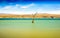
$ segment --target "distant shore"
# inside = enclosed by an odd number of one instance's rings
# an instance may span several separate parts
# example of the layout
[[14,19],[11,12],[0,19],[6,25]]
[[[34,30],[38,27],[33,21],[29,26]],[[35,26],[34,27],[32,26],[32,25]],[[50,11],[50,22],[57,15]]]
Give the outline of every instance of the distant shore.
[[60,15],[56,14],[35,14],[37,15],[31,14],[27,14],[21,15],[9,14],[0,14],[0,18],[60,18]]

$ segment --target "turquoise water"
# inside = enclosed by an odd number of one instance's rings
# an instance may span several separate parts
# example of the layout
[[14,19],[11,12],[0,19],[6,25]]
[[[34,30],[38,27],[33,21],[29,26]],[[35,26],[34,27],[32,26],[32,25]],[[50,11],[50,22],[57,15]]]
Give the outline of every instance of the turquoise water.
[[0,28],[3,27],[10,27],[14,28],[15,26],[21,28],[19,27],[29,28],[27,27],[32,28],[32,25],[36,26],[36,28],[60,28],[60,20],[35,20],[33,24],[32,21],[33,20],[0,20]]
[[[0,20],[32,20],[33,18],[0,18]],[[34,18],[35,21],[36,20],[60,20],[60,18]]]
[[19,38],[60,38],[59,34],[60,36],[60,20],[34,20],[34,23],[32,23],[32,20],[0,20],[0,37],[5,38],[13,38],[11,37],[16,38],[14,37]]

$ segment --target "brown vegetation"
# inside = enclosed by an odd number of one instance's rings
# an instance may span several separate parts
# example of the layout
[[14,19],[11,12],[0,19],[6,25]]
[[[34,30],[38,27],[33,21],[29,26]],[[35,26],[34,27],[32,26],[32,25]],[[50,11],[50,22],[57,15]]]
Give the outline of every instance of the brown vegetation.
[[[33,15],[34,14],[28,14],[20,15],[8,14],[0,14],[0,18],[33,18]],[[34,17],[35,18],[60,18],[60,15],[54,14],[36,14]]]

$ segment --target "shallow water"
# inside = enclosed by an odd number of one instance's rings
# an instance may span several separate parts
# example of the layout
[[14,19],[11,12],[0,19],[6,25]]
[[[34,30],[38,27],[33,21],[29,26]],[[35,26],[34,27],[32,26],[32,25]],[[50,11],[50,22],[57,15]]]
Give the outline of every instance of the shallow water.
[[35,20],[33,24],[32,21],[33,20],[0,20],[0,37],[3,38],[60,38],[60,20]]

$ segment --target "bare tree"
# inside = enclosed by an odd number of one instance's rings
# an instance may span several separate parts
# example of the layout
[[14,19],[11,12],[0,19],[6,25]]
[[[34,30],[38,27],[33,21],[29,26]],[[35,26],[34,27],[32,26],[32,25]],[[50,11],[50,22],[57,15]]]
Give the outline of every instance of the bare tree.
[[33,23],[34,23],[34,19],[36,14],[38,13],[36,12],[35,14],[31,14],[33,15],[32,22]]

